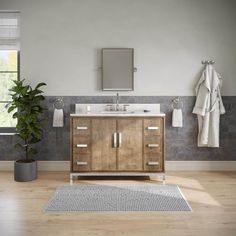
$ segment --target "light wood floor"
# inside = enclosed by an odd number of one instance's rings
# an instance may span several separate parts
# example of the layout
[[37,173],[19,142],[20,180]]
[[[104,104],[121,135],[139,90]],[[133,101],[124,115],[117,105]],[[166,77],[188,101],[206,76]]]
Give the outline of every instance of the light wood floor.
[[[190,236],[194,235],[203,236],[236,236],[236,172],[171,172],[167,173],[167,184],[178,184],[193,209],[193,213],[165,213],[135,212],[129,213],[125,212],[121,213],[77,213],[47,214],[43,212],[43,208],[53,193],[56,187],[68,184],[68,173],[62,172],[43,172],[39,173],[39,178],[35,181],[24,183],[18,183],[13,181],[13,174],[9,172],[0,172],[0,236],[25,236],[76,235],[97,235],[116,236],[133,235],[138,236],[142,235],[153,236],[171,235],[180,236]],[[75,184],[91,183],[96,184],[145,184],[154,183],[161,184],[155,179],[150,180],[138,179],[129,180],[125,179],[103,179],[98,180],[92,179],[83,179]]]

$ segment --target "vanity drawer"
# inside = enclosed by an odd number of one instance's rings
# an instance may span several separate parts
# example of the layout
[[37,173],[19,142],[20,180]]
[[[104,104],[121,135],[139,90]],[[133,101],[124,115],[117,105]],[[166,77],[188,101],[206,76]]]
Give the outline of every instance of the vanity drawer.
[[74,152],[73,157],[73,171],[87,171],[91,170],[90,165],[90,154],[75,154]]
[[81,135],[86,136],[90,135],[91,131],[91,123],[90,119],[73,118],[73,134],[76,135]]
[[89,136],[86,136],[74,135],[73,140],[73,153],[90,153],[91,151],[91,140]]
[[144,153],[157,153],[162,152],[162,138],[159,136],[147,136],[145,137],[144,138]]
[[147,171],[162,171],[162,153],[148,153],[150,154],[145,154],[144,157],[144,170]]
[[151,118],[147,119],[144,119],[144,136],[154,135],[158,135],[162,134],[162,119],[160,118]]

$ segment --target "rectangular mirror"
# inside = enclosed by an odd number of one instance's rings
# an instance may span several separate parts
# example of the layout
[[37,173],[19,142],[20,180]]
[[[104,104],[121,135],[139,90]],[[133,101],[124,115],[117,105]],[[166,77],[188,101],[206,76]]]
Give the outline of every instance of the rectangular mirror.
[[102,51],[102,90],[110,91],[114,90],[125,91],[130,91],[134,90],[134,49],[130,48],[103,48]]

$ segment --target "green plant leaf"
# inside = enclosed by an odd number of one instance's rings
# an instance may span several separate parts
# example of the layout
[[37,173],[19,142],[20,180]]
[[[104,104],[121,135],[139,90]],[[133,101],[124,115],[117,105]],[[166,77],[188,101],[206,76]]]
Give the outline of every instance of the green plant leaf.
[[40,82],[42,83],[37,84],[37,87],[36,85],[35,89],[36,91],[39,87],[46,86],[46,83]]
[[23,149],[24,151],[25,148],[22,144],[18,143],[14,145],[16,147],[14,148]]
[[10,113],[17,108],[14,106],[10,106],[7,111],[9,113]]

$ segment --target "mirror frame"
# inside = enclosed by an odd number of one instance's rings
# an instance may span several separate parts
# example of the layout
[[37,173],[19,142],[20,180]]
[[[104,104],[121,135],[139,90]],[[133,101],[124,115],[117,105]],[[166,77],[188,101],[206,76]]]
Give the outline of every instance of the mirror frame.
[[[134,48],[102,48],[102,52],[101,54],[102,60],[101,58],[102,65],[101,70],[102,68],[102,74],[101,72],[102,78],[101,76],[102,82],[102,91],[134,91],[134,73],[136,68],[134,68]],[[115,89],[111,88],[104,88],[103,75],[103,56],[104,50],[110,50],[108,49],[115,50],[131,50],[132,54],[132,69],[133,67],[132,72],[132,88],[128,89],[122,88],[124,89],[118,88],[120,89],[114,88]]]

